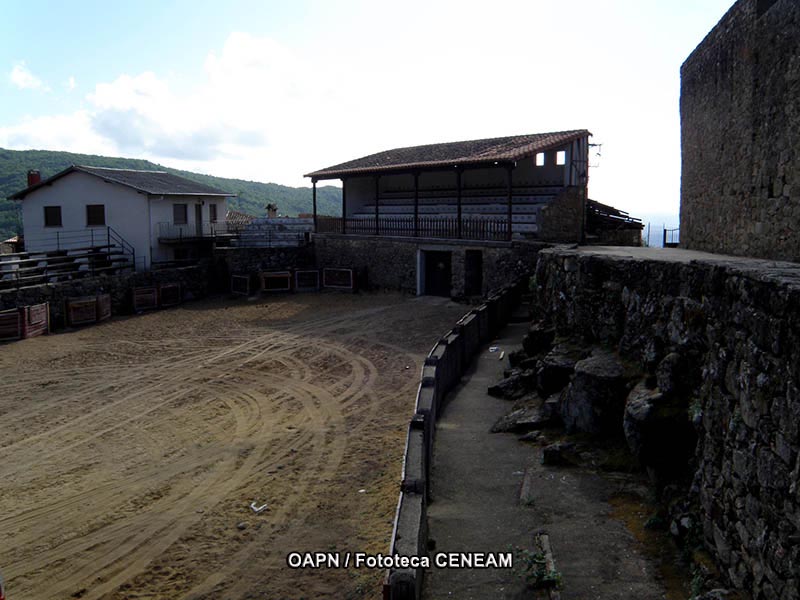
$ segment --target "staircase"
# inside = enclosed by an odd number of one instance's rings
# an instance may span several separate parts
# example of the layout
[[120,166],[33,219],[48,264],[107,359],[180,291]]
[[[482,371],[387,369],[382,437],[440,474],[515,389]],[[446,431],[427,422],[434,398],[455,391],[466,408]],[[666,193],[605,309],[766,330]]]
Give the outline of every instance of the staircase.
[[26,245],[37,249],[19,253],[0,255],[0,289],[15,288],[77,279],[99,275],[131,271],[135,269],[135,249],[111,227],[77,231],[60,231],[24,240]]

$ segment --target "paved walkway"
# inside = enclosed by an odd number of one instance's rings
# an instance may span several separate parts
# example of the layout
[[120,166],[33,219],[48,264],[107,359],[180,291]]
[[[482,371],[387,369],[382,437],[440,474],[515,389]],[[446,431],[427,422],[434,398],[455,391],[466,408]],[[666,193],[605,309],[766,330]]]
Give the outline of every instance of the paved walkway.
[[[433,500],[429,507],[429,535],[436,543],[435,552],[506,552],[513,547],[532,548],[533,535],[542,529],[549,532],[557,567],[563,576],[562,599],[618,599],[657,600],[665,596],[655,579],[656,569],[637,552],[635,540],[623,524],[610,518],[609,497],[619,490],[619,485],[583,470],[545,467],[540,464],[540,447],[520,443],[514,434],[489,434],[491,425],[510,409],[510,402],[489,397],[486,393],[487,386],[501,378],[505,362],[484,347],[457,389],[450,396],[438,426],[432,477]],[[508,570],[432,569],[426,575],[423,599],[531,599],[530,592],[526,595],[520,578]],[[510,324],[493,344],[508,352],[519,346],[528,324]],[[525,504],[520,502],[520,491],[525,478],[531,491]]]

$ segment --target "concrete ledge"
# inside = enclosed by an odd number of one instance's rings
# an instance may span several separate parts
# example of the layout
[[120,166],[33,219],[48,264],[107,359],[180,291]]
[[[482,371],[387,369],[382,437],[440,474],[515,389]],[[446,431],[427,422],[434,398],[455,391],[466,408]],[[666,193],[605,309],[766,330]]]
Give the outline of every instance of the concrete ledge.
[[425,438],[425,418],[421,415],[416,415],[410,422],[407,436],[403,469],[401,487],[402,492],[418,494],[427,497],[428,465],[427,457],[428,451]]
[[[422,556],[427,554],[427,525],[426,502],[423,495],[411,493],[401,492],[397,517],[397,522],[392,543],[391,554],[397,554],[405,556]],[[389,596],[392,600],[419,600],[421,596],[422,584],[424,569],[391,569],[388,576]]]
[[479,323],[477,317],[471,313],[461,318],[456,325],[455,330],[464,339],[463,346],[464,353],[463,357],[465,362],[470,361],[477,351],[480,345],[480,336]]

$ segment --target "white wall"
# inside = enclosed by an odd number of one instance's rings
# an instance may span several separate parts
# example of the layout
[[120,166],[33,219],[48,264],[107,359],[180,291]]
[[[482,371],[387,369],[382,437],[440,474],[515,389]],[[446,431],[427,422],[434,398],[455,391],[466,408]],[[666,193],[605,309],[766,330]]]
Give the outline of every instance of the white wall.
[[[108,183],[96,177],[76,171],[56,180],[51,184],[38,189],[21,200],[26,250],[37,251],[86,247],[91,241],[92,232],[100,240],[106,238],[106,225],[110,227],[135,248],[137,268],[149,268],[153,261],[174,259],[173,247],[159,243],[159,222],[173,223],[173,203],[187,203],[187,234],[195,235],[195,204],[201,204],[203,223],[210,223],[210,204],[217,204],[217,222],[224,222],[227,211],[227,198],[188,196],[151,197],[121,185]],[[103,204],[105,208],[105,226],[86,227],[86,206],[90,204]],[[44,206],[61,206],[62,227],[44,227]]]
[[[33,251],[52,250],[56,248],[58,237],[58,246],[65,249],[85,247],[93,234],[100,239],[106,238],[106,226],[110,226],[136,249],[137,263],[141,266],[140,257],[145,257],[149,266],[149,236],[146,195],[119,185],[107,183],[96,177],[80,172],[73,172],[47,185],[42,187],[28,195],[21,201],[26,250]],[[101,204],[105,206],[105,226],[86,227],[86,206],[90,204]],[[61,206],[62,227],[44,227],[44,206]]]
[[[195,206],[200,205],[202,209],[202,221],[205,225],[204,230],[208,234],[208,223],[210,223],[210,204],[217,204],[217,223],[224,223],[227,210],[227,198],[221,197],[189,196],[150,196],[150,225],[152,244],[152,261],[174,260],[174,245],[163,244],[158,242],[162,223],[167,223],[172,231],[180,227],[187,237],[194,236],[196,231],[196,221]],[[175,204],[187,204],[187,225],[180,226],[175,225],[173,220]]]

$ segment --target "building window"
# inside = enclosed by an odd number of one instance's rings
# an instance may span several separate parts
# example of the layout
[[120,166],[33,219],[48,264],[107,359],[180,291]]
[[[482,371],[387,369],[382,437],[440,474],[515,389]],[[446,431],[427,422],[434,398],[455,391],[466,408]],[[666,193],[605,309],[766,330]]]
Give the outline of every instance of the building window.
[[173,204],[173,224],[178,225],[184,225],[188,223],[188,213],[187,204]]
[[564,151],[558,151],[556,154],[556,163],[558,166],[562,166],[566,164],[566,152]]
[[105,226],[105,209],[104,205],[86,205],[86,219],[87,227],[98,226]]
[[545,165],[545,153],[543,152],[539,152],[541,153],[537,153],[535,159],[535,163],[537,167],[541,167]]
[[217,222],[217,205],[216,203],[213,203],[209,204],[209,218],[210,222],[214,223]]
[[62,225],[61,206],[44,206],[44,223],[45,227],[61,227]]

